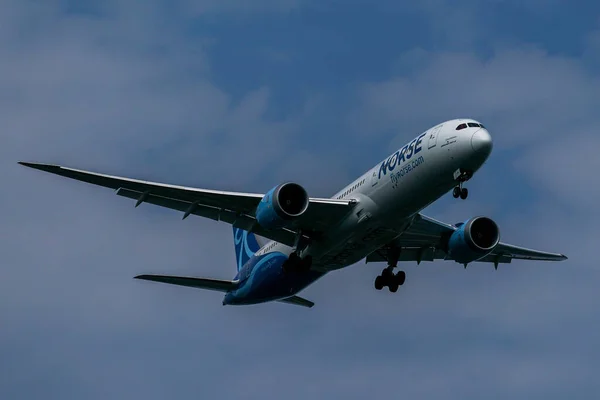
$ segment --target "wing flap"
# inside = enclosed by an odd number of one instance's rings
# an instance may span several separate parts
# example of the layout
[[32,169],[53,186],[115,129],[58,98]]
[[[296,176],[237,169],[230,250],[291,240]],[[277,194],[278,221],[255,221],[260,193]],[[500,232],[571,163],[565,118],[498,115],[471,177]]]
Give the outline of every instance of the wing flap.
[[500,255],[492,253],[492,254],[486,256],[481,259],[476,261],[477,262],[481,262],[498,264],[502,264],[511,263],[513,258],[509,256],[504,255]]
[[[441,249],[437,249],[433,247],[402,247],[399,259],[398,261],[433,261],[436,259],[442,259],[445,257],[445,253]],[[383,247],[372,253],[367,256],[366,261],[367,263],[376,262],[382,262],[387,261],[387,256],[388,248]]]
[[133,279],[137,279],[157,282],[189,287],[198,288],[223,292],[227,292],[235,289],[237,285],[236,281],[221,280],[204,278],[196,278],[175,276],[157,275],[139,275]]
[[[160,196],[149,194],[142,200],[146,203],[184,212],[184,218],[190,215],[194,215],[228,223],[234,226],[245,230],[268,238],[290,246],[294,245],[295,236],[295,232],[285,228],[274,230],[266,230],[256,223],[256,219],[252,216],[244,214],[237,214],[230,210],[222,209]],[[122,188],[119,188],[116,193],[117,195],[132,199],[139,199],[142,193]]]
[[280,302],[295,305],[311,308],[314,306],[314,302],[308,300],[298,296],[293,296],[291,297],[279,300],[277,301]]
[[494,252],[497,255],[509,257],[513,259],[535,260],[546,261],[561,261],[569,259],[563,254],[546,252],[530,249],[523,247],[508,244],[500,242]]

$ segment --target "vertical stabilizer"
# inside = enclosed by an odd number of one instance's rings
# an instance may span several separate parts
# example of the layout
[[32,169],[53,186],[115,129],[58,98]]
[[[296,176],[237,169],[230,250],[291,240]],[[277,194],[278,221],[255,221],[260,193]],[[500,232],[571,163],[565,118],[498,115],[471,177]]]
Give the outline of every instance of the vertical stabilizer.
[[237,271],[239,271],[245,264],[260,248],[260,247],[254,234],[238,228],[233,227],[233,232],[236,256],[237,266]]

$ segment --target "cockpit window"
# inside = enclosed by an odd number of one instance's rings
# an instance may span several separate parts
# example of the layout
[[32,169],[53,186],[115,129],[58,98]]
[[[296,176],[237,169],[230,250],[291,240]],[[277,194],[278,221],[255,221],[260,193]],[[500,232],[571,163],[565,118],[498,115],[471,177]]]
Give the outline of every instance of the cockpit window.
[[467,124],[463,123],[459,125],[458,125],[456,129],[457,130],[459,130],[467,128]]
[[468,125],[468,127],[480,127],[480,124],[471,122],[469,122]]

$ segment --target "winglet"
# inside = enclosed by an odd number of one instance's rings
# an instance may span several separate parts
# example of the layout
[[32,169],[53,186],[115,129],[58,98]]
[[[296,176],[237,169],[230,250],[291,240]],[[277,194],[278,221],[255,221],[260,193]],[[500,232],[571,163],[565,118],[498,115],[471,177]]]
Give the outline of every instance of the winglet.
[[53,170],[59,169],[62,168],[58,165],[48,164],[39,163],[35,163],[19,161],[18,164],[27,167],[40,170],[49,172]]

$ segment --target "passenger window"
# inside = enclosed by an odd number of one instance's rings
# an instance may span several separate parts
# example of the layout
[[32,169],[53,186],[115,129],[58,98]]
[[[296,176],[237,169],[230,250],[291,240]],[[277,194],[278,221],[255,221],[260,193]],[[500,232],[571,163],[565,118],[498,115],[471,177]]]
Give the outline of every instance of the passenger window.
[[467,128],[467,124],[463,123],[464,124],[460,124],[456,129],[457,130],[461,130]]

